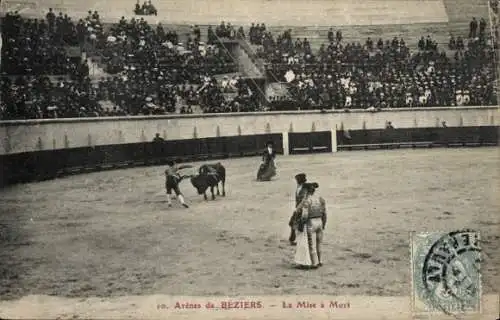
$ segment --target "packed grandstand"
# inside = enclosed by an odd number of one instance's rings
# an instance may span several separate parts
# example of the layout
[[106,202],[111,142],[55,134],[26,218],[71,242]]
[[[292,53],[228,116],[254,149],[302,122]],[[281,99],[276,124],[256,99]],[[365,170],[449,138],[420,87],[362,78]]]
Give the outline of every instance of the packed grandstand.
[[[274,34],[262,23],[244,27],[222,22],[216,26],[191,26],[187,34],[167,25],[152,25],[143,18],[122,19],[113,24],[102,23],[98,12],[89,11],[86,17],[74,17],[52,10],[38,19],[24,17],[17,12],[9,12],[2,18],[1,83],[0,120],[192,113],[204,113],[312,109],[369,109],[374,111],[385,108],[483,105],[497,105],[496,78],[497,23],[495,19],[474,18],[468,27],[470,32],[451,36],[448,43],[438,43],[426,34],[415,44],[407,44],[404,38],[370,38],[355,42],[344,39],[341,30],[330,29],[319,45],[312,45],[309,39],[295,37],[293,28]],[[244,49],[248,61],[241,61],[234,47]],[[251,64],[257,71],[250,75],[241,71]],[[498,7],[491,5],[491,10],[496,16]],[[282,90],[268,91],[274,85]]]

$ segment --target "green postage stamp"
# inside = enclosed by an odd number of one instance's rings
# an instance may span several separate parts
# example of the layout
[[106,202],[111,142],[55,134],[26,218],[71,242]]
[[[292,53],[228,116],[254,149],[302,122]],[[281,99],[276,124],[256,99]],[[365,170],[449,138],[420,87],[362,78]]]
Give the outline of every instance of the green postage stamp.
[[481,259],[480,236],[479,232],[471,230],[462,230],[451,232],[412,232],[410,244],[411,248],[412,304],[414,314],[433,313],[462,314],[479,313],[481,309],[481,278],[480,265]]

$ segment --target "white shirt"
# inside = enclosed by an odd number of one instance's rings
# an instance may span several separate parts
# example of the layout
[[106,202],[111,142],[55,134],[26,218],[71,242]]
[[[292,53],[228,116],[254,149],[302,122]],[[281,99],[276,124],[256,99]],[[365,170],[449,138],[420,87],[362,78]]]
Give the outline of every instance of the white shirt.
[[346,98],[345,105],[347,107],[352,105],[352,100],[351,96],[347,96]]
[[349,88],[350,78],[342,78],[340,79],[342,86],[343,84],[344,89],[348,89]]
[[370,82],[368,86],[368,89],[369,93],[373,93],[374,89],[374,83],[372,82]]
[[229,82],[230,86],[235,87],[236,87],[237,83],[238,85],[238,80],[234,79],[231,79]]
[[406,103],[408,104],[412,102],[413,101],[413,97],[411,95],[407,94],[406,97]]
[[297,188],[296,195],[297,197],[302,190],[303,186],[304,185],[301,185]]
[[465,104],[470,102],[470,98],[469,94],[465,93],[464,95],[463,93],[463,100],[462,100]]
[[431,99],[430,98],[432,94],[430,90],[431,89],[426,89],[425,91],[425,95],[427,99]]

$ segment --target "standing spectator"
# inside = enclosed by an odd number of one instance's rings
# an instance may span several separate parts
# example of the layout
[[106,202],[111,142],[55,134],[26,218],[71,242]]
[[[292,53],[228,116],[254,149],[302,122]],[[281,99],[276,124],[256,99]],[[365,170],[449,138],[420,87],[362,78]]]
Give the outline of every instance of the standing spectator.
[[341,42],[343,38],[341,30],[337,30],[336,35],[336,39],[339,44]]
[[49,12],[46,14],[46,18],[48,22],[50,32],[52,32],[54,29],[55,18],[56,18],[52,8],[49,8]]
[[334,41],[334,33],[332,28],[330,28],[328,32],[328,40],[330,43]]
[[[383,41],[380,37],[377,43],[377,48],[380,50],[382,50],[384,45]],[[423,40],[423,36],[421,40],[422,42]],[[420,41],[419,43],[419,49],[420,47]],[[424,48],[425,46],[425,41],[424,43]]]
[[256,42],[255,39],[256,34],[255,36],[256,30],[255,23],[252,23],[250,28],[249,31],[249,35],[250,43],[253,44]]
[[481,39],[485,39],[485,32],[487,24],[487,23],[484,18],[481,18],[479,25],[479,36]]
[[199,26],[197,25],[195,25],[193,29],[193,32],[195,36],[195,41],[198,42],[201,40],[201,31]]
[[[418,46],[419,50],[424,51],[426,46],[426,43],[424,37],[422,36],[419,41],[418,44]],[[380,40],[379,41],[380,43]]]
[[450,50],[455,50],[457,49],[457,45],[455,37],[452,35],[451,35],[448,46]]
[[429,51],[433,51],[437,50],[437,43],[434,42],[430,36],[429,34],[426,39],[425,50]]
[[244,30],[242,26],[240,26],[237,32],[237,39],[245,39],[245,34]]
[[465,45],[463,40],[461,36],[460,36],[457,38],[457,42],[456,47],[458,50],[463,50],[465,49]]
[[226,26],[224,21],[222,21],[219,26],[216,27],[215,33],[216,37],[223,38],[226,36]]
[[209,26],[208,31],[208,39],[207,43],[210,45],[212,45],[216,43],[217,41],[217,37],[214,31],[213,30],[212,26]]
[[470,28],[469,37],[470,38],[475,38],[476,36],[478,25],[477,20],[476,22],[475,16],[470,23],[469,30]]
[[370,51],[374,50],[373,49],[373,41],[369,36],[366,42],[366,48]]

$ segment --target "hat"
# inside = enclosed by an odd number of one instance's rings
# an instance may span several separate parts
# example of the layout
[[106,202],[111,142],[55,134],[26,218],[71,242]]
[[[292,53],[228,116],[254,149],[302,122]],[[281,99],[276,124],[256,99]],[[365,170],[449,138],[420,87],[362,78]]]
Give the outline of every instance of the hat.
[[306,174],[304,173],[300,173],[296,175],[295,178],[298,184],[299,183],[305,183],[307,181]]
[[266,144],[266,146],[274,146],[274,142],[272,141],[267,141]]

